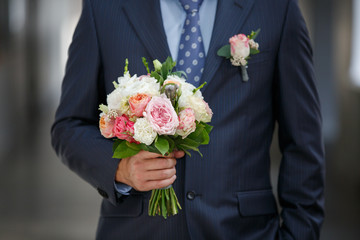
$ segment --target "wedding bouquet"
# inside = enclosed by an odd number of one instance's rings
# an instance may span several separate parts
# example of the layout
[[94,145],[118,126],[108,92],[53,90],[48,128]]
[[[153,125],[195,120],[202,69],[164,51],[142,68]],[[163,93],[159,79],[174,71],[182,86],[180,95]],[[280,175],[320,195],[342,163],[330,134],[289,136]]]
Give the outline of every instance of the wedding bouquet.
[[[101,104],[99,108],[102,112],[100,116],[99,127],[102,135],[106,138],[114,138],[113,151],[113,157],[121,159],[133,156],[142,150],[167,155],[175,149],[180,150],[191,156],[190,149],[202,155],[198,147],[209,143],[209,134],[212,128],[208,123],[212,117],[212,111],[204,100],[200,90],[206,83],[197,88],[185,80],[183,76],[186,76],[184,72],[171,72],[176,64],[170,57],[162,64],[156,59],[153,63],[155,68],[151,73],[145,58],[142,59],[148,74],[143,76],[131,75],[128,70],[128,61],[126,60],[124,76],[118,78],[118,82],[113,82],[115,90],[107,96],[107,105]],[[153,189],[149,204],[149,216],[161,215],[165,217],[177,214],[181,208],[172,185],[165,189]]]

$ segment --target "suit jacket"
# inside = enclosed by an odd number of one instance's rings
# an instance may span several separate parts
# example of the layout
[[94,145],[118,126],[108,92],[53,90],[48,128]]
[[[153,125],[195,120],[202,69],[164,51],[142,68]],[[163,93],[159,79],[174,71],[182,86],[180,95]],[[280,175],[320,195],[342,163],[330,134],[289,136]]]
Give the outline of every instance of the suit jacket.
[[[147,210],[149,192],[132,191],[129,197],[117,198],[114,189],[114,178],[119,160],[112,158],[112,141],[101,137],[98,127],[99,114],[98,105],[106,102],[106,97],[113,89],[112,82],[122,75],[125,58],[129,59],[129,69],[132,74],[146,74],[141,57],[163,61],[170,55],[163,27],[158,0],[84,0],[82,13],[71,44],[62,90],[61,100],[52,130],[52,142],[56,151],[67,166],[97,189],[104,198],[97,233],[97,239],[247,239],[318,239],[324,215],[324,157],[321,133],[321,120],[318,95],[315,87],[311,48],[307,30],[296,0],[219,0],[213,32],[202,80],[208,82],[202,92],[214,113],[212,123],[214,127],[209,145],[200,148],[203,158],[195,154],[191,157],[178,160],[176,181],[174,187],[183,209],[178,215],[164,220],[160,217],[148,217]],[[227,43],[231,36],[241,33],[247,34],[260,27],[261,32],[257,39],[261,53],[250,58],[248,66],[249,82],[243,82],[240,68],[232,66],[229,60],[216,55],[217,50]],[[278,190],[279,201],[282,211],[278,211],[270,180],[270,162],[269,151],[276,121],[279,126],[279,143],[282,154]]]

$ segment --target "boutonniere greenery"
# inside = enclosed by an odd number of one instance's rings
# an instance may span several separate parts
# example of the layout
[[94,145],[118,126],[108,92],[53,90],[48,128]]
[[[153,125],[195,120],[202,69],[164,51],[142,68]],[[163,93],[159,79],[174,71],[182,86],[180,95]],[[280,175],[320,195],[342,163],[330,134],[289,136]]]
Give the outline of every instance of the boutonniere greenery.
[[250,79],[247,73],[248,61],[251,55],[260,54],[259,45],[255,40],[260,32],[260,28],[256,31],[252,31],[250,35],[241,34],[235,35],[229,39],[229,45],[226,45],[220,48],[217,53],[218,56],[224,57],[230,60],[233,66],[240,66],[242,70],[242,75],[243,81],[247,82]]

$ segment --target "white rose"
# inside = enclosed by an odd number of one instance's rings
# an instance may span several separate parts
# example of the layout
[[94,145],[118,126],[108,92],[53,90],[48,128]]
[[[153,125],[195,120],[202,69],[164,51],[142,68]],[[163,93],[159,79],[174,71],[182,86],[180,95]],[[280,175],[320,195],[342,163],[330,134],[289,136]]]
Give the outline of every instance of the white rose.
[[146,118],[138,118],[135,123],[134,126],[134,134],[133,138],[137,141],[138,141],[147,145],[151,145],[156,137],[157,135],[158,134],[154,131],[149,122]]

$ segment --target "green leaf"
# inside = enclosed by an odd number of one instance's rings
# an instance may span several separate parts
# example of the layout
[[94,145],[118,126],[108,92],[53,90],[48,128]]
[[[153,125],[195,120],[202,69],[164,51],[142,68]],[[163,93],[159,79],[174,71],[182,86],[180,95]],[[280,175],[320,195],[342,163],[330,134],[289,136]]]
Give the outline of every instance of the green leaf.
[[196,129],[194,132],[189,135],[188,135],[187,139],[188,138],[200,143],[203,142],[202,133],[205,130],[203,125],[199,124],[197,124]]
[[181,78],[183,75],[186,79],[187,78],[187,74],[183,71],[175,71],[177,72],[173,72],[170,74],[175,75]]
[[164,155],[169,151],[169,143],[163,136],[159,136],[155,142],[155,146],[163,156]]
[[168,142],[169,144],[169,148],[168,152],[170,153],[173,152],[173,151],[175,147],[175,142],[172,138],[168,136],[164,136]]
[[214,127],[206,123],[202,122],[199,123],[204,127],[204,128],[207,132],[209,135],[210,133],[213,128]]
[[135,143],[131,144],[126,141],[122,141],[121,143],[117,145],[116,149],[115,149],[113,154],[113,158],[117,158],[120,159],[130,157],[135,155],[141,150],[140,146],[136,147],[132,144],[136,144]]
[[258,29],[254,32],[253,30],[252,33],[251,33],[249,38],[252,39],[254,39],[254,41],[260,32],[262,30],[260,28]]
[[158,72],[152,71],[150,75],[150,76],[156,78],[154,79],[158,79],[157,80],[160,84],[161,87],[162,85],[164,81],[164,80],[160,74]]
[[141,150],[141,148],[140,144],[132,143],[131,143],[127,141],[125,141],[128,148],[139,151]]
[[260,53],[260,51],[252,48],[250,48],[250,55],[254,55]]
[[217,51],[217,55],[221,57],[223,57],[230,58],[231,56],[231,54],[230,45],[226,45],[222,47]]
[[141,149],[145,151],[156,153],[159,153],[160,154],[159,150],[154,146],[153,146],[154,144],[147,146],[149,145],[144,144],[140,144]]
[[180,145],[183,144],[195,147],[199,147],[201,144],[201,142],[187,137],[187,138],[181,140],[183,141],[179,142]]
[[176,64],[177,63],[173,61],[171,57],[168,57],[164,63],[163,62],[161,70],[161,74],[164,80],[165,79],[166,79],[169,73],[171,73],[173,68],[174,68]]
[[185,150],[189,149],[193,150],[199,153],[202,158],[204,156],[202,154],[197,147],[190,146],[185,144],[184,144],[179,145],[183,148],[187,149]]
[[120,144],[124,141],[126,140],[122,140],[118,139],[114,141],[112,149],[114,153],[116,149],[119,145]]

